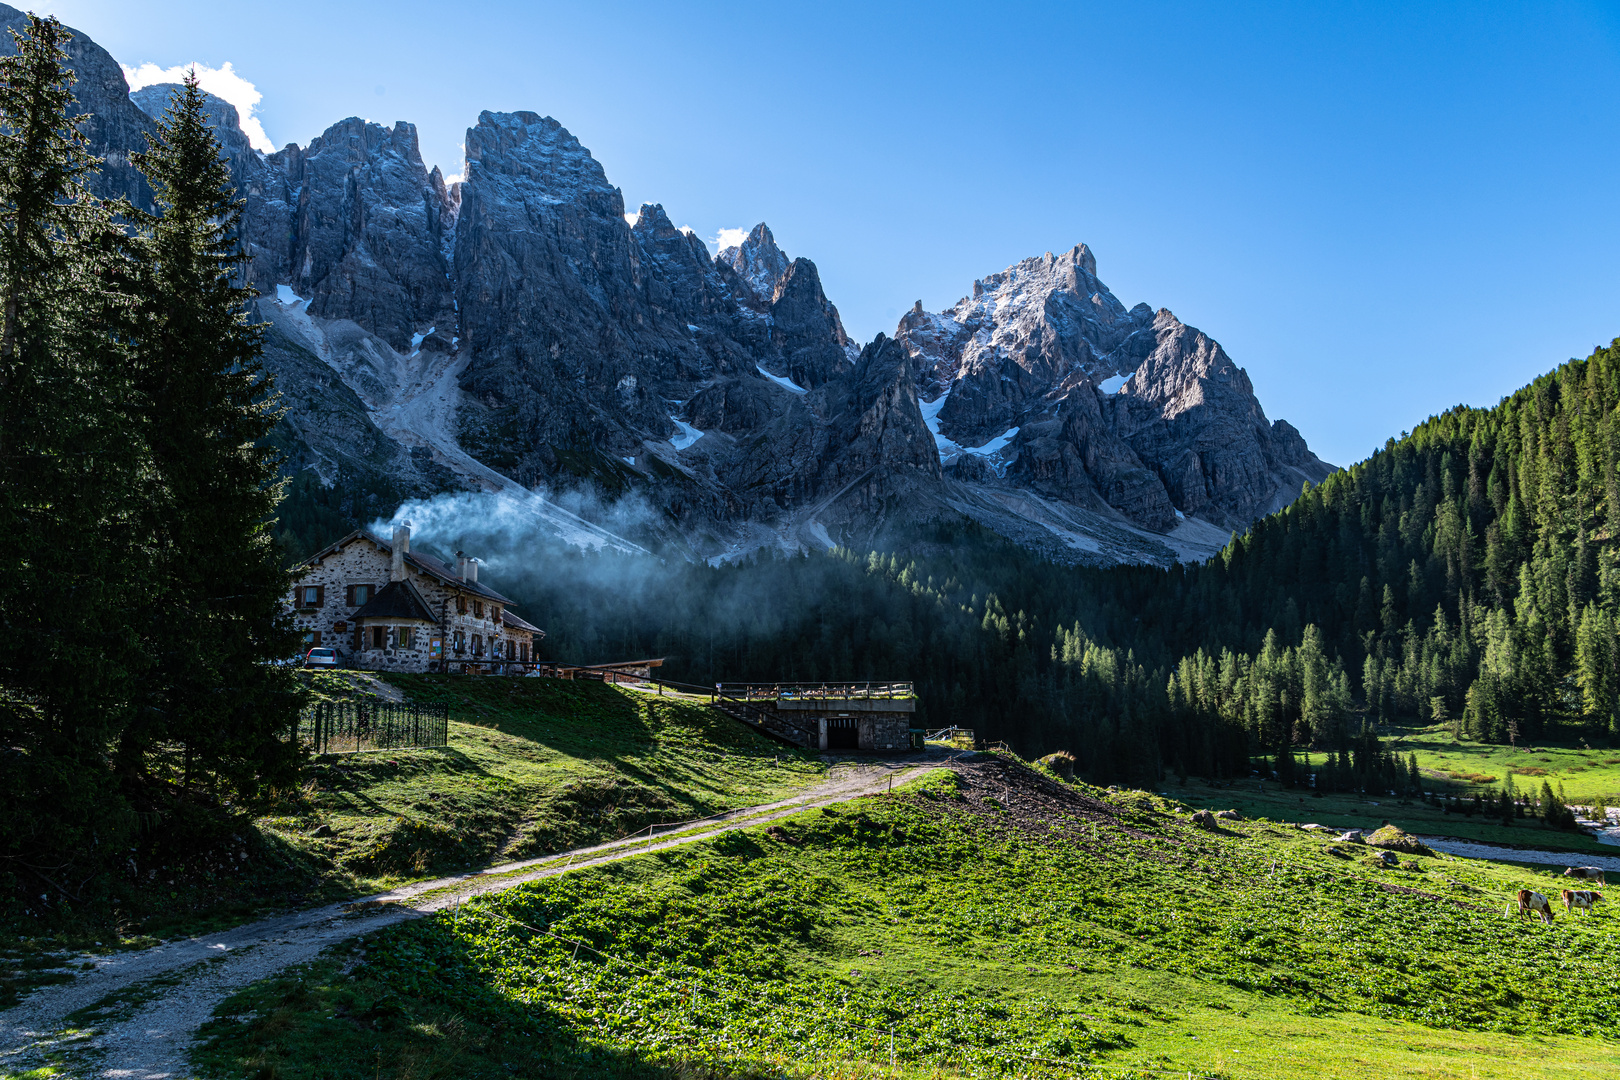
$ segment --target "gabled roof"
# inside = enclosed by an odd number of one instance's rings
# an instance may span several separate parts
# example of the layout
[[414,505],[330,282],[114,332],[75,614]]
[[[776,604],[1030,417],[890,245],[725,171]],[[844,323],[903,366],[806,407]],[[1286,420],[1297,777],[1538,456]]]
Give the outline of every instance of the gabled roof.
[[526,631],[544,637],[544,631],[517,616],[508,608],[502,608],[502,624],[519,631]]
[[352,616],[355,621],[378,618],[394,620],[405,619],[433,623],[437,621],[424,597],[413,583],[406,581],[390,581]]
[[[463,580],[457,571],[434,557],[407,550],[404,558],[408,564],[448,585],[503,604],[511,604],[510,599],[489,588],[478,583]],[[383,551],[392,556],[392,543],[363,530],[355,530],[306,560],[303,566],[310,566],[335,553],[356,540],[365,539],[376,545]]]

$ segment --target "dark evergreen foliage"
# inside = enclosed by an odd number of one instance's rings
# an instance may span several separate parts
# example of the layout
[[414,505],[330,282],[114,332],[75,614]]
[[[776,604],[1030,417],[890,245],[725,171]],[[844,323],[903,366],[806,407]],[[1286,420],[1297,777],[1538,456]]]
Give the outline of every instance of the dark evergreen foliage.
[[[0,842],[0,881],[33,912],[88,900],[109,885],[101,871],[125,863],[130,847],[187,841],[181,820],[222,822],[221,798],[253,795],[264,783],[291,779],[295,758],[287,737],[297,705],[288,671],[266,662],[286,656],[294,647],[279,610],[286,579],[267,529],[279,492],[274,454],[260,445],[275,418],[263,404],[268,387],[257,366],[259,335],[245,320],[246,292],[231,283],[238,264],[228,179],[191,82],[142,164],[161,193],[162,216],[150,220],[126,203],[102,204],[83,185],[96,166],[73,119],[65,32],[55,20],[31,17],[14,57],[0,59],[0,536],[0,783],[8,795],[8,827]],[[162,819],[165,831],[141,829]]]
[[133,632],[146,553],[136,528],[143,463],[131,412],[135,395],[127,373],[128,305],[120,290],[128,271],[122,234],[83,184],[95,163],[66,109],[71,97],[63,47],[69,36],[54,19],[35,19],[17,39],[18,54],[0,61],[0,537],[0,779],[10,813],[0,847],[0,872],[19,882],[76,897],[89,871],[120,844],[134,823],[105,768],[104,752],[128,716],[127,700],[147,666]]
[[143,409],[141,420],[153,476],[140,529],[153,548],[146,637],[154,665],[136,714],[122,732],[118,755],[121,770],[138,771],[161,743],[178,744],[183,759],[182,783],[201,775],[237,794],[252,795],[262,783],[290,783],[297,764],[289,729],[296,688],[290,670],[270,662],[293,655],[298,644],[281,609],[287,581],[268,523],[279,500],[278,455],[262,443],[277,420],[261,365],[262,329],[247,320],[251,291],[234,281],[243,259],[236,231],[242,208],[204,112],[204,96],[190,74],[158,126],[151,150],[135,159],[155,191],[158,214],[142,229],[135,370]]

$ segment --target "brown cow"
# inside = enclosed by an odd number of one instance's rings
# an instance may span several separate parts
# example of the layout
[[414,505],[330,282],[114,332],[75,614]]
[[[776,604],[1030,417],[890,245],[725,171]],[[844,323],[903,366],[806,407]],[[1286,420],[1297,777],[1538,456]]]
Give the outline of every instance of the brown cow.
[[1594,903],[1604,900],[1602,894],[1591,890],[1574,890],[1564,889],[1561,894],[1566,907],[1566,913],[1572,914],[1574,909],[1581,909],[1585,915],[1590,915]]
[[1595,867],[1569,867],[1564,871],[1564,875],[1578,879],[1594,881],[1601,885],[1606,886],[1606,882],[1603,869]]
[[[1517,914],[1521,917],[1531,914],[1538,915],[1544,923],[1551,924],[1554,920],[1548,898],[1543,894],[1529,890],[1522,889],[1517,892]],[[1514,905],[1510,901],[1505,914],[1511,917],[1515,914]]]

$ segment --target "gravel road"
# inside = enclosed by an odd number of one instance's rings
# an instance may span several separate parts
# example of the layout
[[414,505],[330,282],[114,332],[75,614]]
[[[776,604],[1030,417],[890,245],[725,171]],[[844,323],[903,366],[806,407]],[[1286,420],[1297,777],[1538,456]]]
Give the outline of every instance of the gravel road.
[[[948,755],[933,754],[882,764],[837,764],[823,783],[792,798],[684,826],[669,838],[632,838],[467,874],[411,884],[390,892],[262,920],[221,932],[174,940],[148,950],[90,958],[96,967],[71,983],[42,989],[0,1016],[0,1076],[42,1065],[50,1052],[62,1055],[68,1076],[156,1080],[189,1078],[188,1049],[196,1032],[225,998],[249,985],[309,959],[337,942],[445,908],[471,896],[503,890],[521,883],[694,842],[810,809],[880,792],[929,769],[947,766]],[[106,1021],[89,1032],[65,1032],[65,1017],[122,991],[138,997],[138,1002],[106,1009]]]

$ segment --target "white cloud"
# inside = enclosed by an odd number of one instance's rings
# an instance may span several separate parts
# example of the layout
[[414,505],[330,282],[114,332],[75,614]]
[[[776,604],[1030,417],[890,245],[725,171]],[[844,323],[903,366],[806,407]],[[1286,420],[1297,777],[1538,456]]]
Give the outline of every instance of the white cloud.
[[155,63],[148,62],[135,67],[122,65],[131,92],[153,84],[182,82],[187,71],[194,67],[200,88],[236,107],[242,129],[256,149],[273,153],[277,148],[271,141],[254,113],[263,96],[253,84],[235,72],[230,61],[217,68],[199,64],[159,68]]
[[623,215],[626,222],[633,228],[638,223],[640,211],[633,212],[628,212]]
[[696,235],[695,229],[688,225],[679,226],[679,231],[688,235]]
[[454,173],[444,178],[447,187],[464,181],[464,176],[459,173]]
[[745,228],[720,228],[711,243],[720,251],[730,247],[740,246],[749,234],[749,230]]

